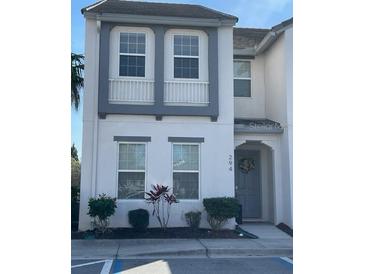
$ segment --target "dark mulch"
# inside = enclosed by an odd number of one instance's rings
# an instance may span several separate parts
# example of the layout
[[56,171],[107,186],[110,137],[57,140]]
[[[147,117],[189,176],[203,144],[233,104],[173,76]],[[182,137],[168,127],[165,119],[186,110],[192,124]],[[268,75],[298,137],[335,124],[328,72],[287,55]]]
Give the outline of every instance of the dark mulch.
[[130,228],[114,228],[110,229],[102,235],[93,231],[79,232],[72,232],[71,235],[72,239],[127,239],[168,238],[189,238],[193,239],[198,238],[216,238],[237,239],[241,239],[245,237],[239,236],[239,232],[233,230],[229,230],[213,231],[208,229],[204,229],[192,230],[188,227],[180,227],[176,228],[167,228],[165,231],[160,228],[149,228],[144,232],[138,232]]
[[290,227],[283,223],[281,223],[277,225],[278,228],[292,237],[293,237],[293,231]]

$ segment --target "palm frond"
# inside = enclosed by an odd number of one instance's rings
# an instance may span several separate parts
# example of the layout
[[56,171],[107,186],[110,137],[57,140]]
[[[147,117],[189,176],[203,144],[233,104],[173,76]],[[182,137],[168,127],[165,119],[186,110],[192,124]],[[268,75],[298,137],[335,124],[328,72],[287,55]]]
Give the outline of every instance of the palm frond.
[[71,53],[71,104],[74,105],[74,106],[77,111],[80,103],[80,90],[83,88],[84,84],[83,72],[84,68],[84,55],[80,54]]

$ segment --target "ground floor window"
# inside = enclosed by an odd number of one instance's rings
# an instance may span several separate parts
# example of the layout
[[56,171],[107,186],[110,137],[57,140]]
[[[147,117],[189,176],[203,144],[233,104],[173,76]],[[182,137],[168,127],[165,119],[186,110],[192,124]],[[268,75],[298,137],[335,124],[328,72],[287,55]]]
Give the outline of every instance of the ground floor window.
[[173,144],[173,193],[176,195],[177,199],[199,199],[199,193],[200,155],[200,144]]
[[146,144],[142,143],[119,143],[119,151],[118,174],[118,199],[144,199],[145,186],[146,168]]

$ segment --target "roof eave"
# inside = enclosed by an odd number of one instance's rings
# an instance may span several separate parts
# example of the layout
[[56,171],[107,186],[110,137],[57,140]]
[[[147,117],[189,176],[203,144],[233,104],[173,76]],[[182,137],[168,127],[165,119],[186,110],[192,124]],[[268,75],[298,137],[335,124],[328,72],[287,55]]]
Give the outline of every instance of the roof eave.
[[131,23],[156,24],[169,25],[192,26],[216,27],[227,26],[234,26],[238,20],[234,19],[215,19],[199,18],[177,17],[159,16],[139,15],[125,14],[103,13],[99,13],[84,11],[84,17],[90,19],[94,19],[102,21],[112,22]]
[[292,28],[292,23],[281,28],[276,30],[272,30],[265,35],[265,36],[260,43],[256,46],[255,51],[255,55],[258,55],[266,51],[278,38],[281,34],[287,30],[287,29]]

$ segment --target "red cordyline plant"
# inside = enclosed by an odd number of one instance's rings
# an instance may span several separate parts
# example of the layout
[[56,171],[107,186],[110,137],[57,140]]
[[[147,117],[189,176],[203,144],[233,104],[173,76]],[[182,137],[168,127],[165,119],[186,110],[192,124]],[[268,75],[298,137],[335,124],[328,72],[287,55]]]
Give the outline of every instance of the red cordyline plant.
[[145,198],[146,202],[152,204],[153,206],[153,211],[152,215],[155,215],[160,225],[163,229],[167,228],[167,225],[169,221],[171,208],[171,204],[178,203],[174,194],[169,194],[170,189],[166,186],[165,186],[157,184],[156,185],[152,185],[152,190],[148,192],[146,192],[147,198]]

